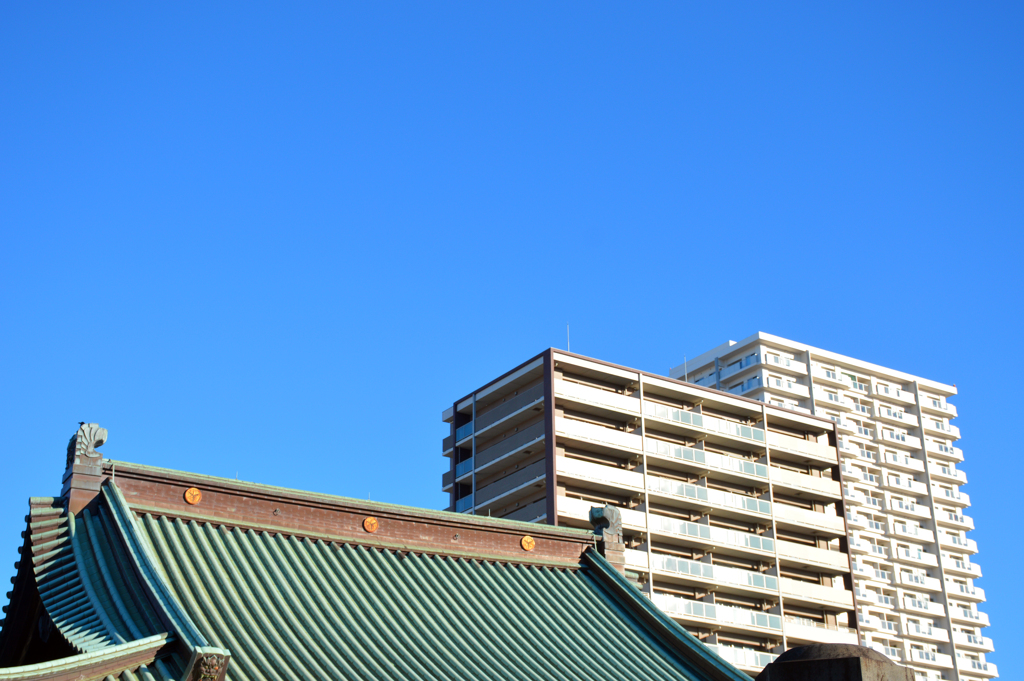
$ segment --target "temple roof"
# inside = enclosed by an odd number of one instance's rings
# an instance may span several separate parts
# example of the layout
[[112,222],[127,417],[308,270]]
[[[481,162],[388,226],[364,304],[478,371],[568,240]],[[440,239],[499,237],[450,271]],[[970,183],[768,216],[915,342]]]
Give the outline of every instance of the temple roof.
[[277,679],[281,678],[569,680],[573,679],[750,681],[662,613],[597,550],[594,533],[332,497],[106,460],[71,459],[62,497],[32,499],[24,548],[0,640],[0,679]]

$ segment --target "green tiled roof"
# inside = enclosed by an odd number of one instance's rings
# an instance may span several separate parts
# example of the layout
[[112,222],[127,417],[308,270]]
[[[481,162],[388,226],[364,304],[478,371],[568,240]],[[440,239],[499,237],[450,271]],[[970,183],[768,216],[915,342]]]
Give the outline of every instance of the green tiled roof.
[[563,680],[577,679],[658,680],[706,678],[644,628],[624,605],[609,596],[593,565],[570,570],[412,554],[235,529],[146,515],[140,522],[176,597],[209,641],[234,653],[229,673],[231,679],[322,678],[371,679],[514,679]]
[[[47,612],[78,654],[50,662],[0,670],[0,680],[45,678],[47,670],[76,669],[103,663],[107,679],[158,681],[180,679],[197,655],[230,653],[227,680],[295,679],[417,680],[486,679],[565,681],[580,679],[627,681],[750,681],[749,677],[722,660],[667,617],[590,547],[578,563],[547,565],[431,553],[302,536],[296,533],[230,527],[212,519],[181,519],[163,512],[133,511],[116,486],[107,483],[95,503],[77,517],[65,514],[60,500],[36,500],[31,521],[34,575]],[[120,664],[148,645],[146,664]],[[416,510],[394,507],[407,515]]]

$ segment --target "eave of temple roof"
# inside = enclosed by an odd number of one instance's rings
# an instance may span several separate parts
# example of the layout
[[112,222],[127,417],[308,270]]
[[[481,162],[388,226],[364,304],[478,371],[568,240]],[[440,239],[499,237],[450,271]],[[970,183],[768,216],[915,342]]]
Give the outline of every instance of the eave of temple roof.
[[51,661],[15,667],[0,668],[0,681],[60,681],[64,680],[87,681],[98,679],[119,679],[123,681],[177,681],[182,672],[167,663],[167,659],[157,659],[168,643],[168,634],[160,634],[134,641],[106,647],[89,652]]
[[39,626],[40,631],[53,625],[51,636],[61,636],[76,654],[41,664],[20,664],[16,652],[12,660],[18,665],[0,668],[0,680],[6,679],[118,677],[127,681],[138,679],[169,680],[179,678],[184,668],[181,647],[174,645],[177,635],[166,627],[139,579],[134,554],[127,543],[117,515],[125,516],[124,506],[108,495],[77,516],[67,513],[65,499],[44,497],[31,498],[27,529],[11,604],[36,596],[42,609],[21,608],[16,621],[5,619],[0,644],[7,646],[11,633],[26,646],[39,617],[48,623]]

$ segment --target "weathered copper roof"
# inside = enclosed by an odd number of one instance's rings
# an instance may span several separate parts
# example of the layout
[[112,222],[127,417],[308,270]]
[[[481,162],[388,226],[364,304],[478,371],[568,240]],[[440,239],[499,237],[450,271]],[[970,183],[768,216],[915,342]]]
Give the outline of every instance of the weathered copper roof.
[[[77,514],[66,512],[63,499],[33,499],[26,546],[0,642],[0,662],[22,666],[0,669],[0,679],[72,678],[171,679],[223,678],[243,680],[292,678],[569,680],[573,679],[749,681],[749,677],[729,665],[668,618],[596,552],[590,533],[328,497],[127,464],[103,462],[100,492]],[[26,629],[34,602],[55,625],[48,643]],[[195,509],[178,499],[189,482],[203,485],[209,505]],[[285,509],[277,526],[252,521],[254,508]],[[351,523],[373,513],[384,529],[355,534]],[[16,657],[18,646],[55,659],[31,660]],[[537,550],[518,546],[527,533],[535,533]],[[454,526],[474,545],[448,535]]]

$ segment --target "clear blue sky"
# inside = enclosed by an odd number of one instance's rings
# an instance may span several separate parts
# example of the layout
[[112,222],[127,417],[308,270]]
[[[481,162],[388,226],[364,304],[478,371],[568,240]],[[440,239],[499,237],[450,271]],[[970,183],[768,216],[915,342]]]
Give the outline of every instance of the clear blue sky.
[[1013,675],[1012,647],[1024,635],[1019,441],[1022,394],[1021,252],[1024,205],[1024,17],[1020,3],[887,3],[844,10],[813,4],[497,4],[349,3],[115,5],[5,3],[0,9],[0,403],[7,422],[4,493],[0,499],[0,561],[11,573],[29,496],[59,494],[65,444],[82,419],[107,426],[111,458],[376,500],[441,508],[441,411],[457,397],[548,346],[564,346],[567,321],[574,351],[659,373],[727,339],[763,330],[958,386],[964,452],[992,628],[1005,679]]

